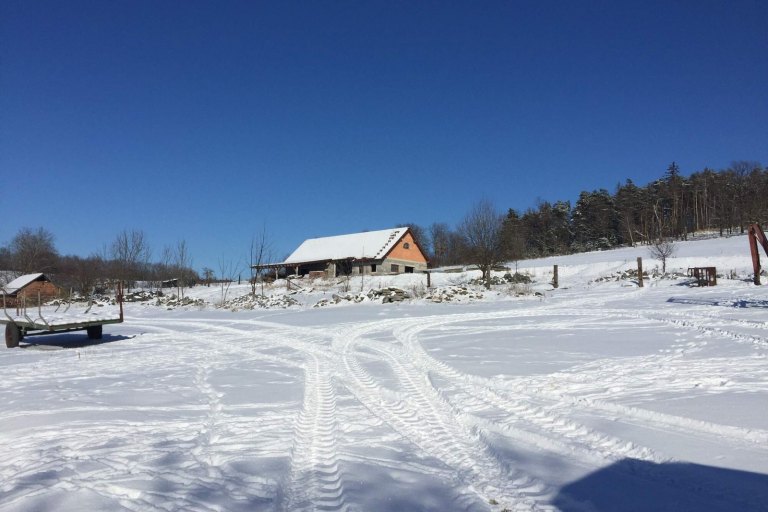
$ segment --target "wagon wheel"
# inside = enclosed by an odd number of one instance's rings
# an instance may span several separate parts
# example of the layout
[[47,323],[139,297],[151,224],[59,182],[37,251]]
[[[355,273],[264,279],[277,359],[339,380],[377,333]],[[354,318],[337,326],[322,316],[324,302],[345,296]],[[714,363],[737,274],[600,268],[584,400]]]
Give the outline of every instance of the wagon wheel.
[[101,325],[97,325],[93,326],[87,327],[87,334],[89,339],[102,339],[103,326]]
[[5,339],[7,348],[14,348],[19,346],[19,342],[22,337],[19,327],[13,323],[7,323],[5,331]]

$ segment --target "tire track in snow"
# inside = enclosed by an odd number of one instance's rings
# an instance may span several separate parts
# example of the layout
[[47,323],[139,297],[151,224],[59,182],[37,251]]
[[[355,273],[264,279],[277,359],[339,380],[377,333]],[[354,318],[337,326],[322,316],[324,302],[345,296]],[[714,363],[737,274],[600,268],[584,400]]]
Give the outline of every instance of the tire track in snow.
[[339,464],[337,449],[336,397],[332,382],[332,369],[327,362],[334,359],[331,349],[318,343],[328,337],[316,330],[286,327],[282,325],[263,322],[244,321],[239,323],[241,327],[252,327],[269,328],[270,332],[266,339],[237,327],[219,325],[213,330],[233,335],[235,341],[229,341],[228,335],[224,343],[235,343],[238,350],[249,352],[246,343],[254,339],[272,348],[290,347],[308,359],[303,365],[305,380],[304,400],[294,428],[294,443],[290,456],[291,468],[288,482],[284,483],[284,510],[348,510],[343,484],[343,477]]
[[[532,396],[529,387],[518,385],[517,390],[524,401],[514,400],[511,411],[503,402],[508,398],[487,386],[473,394],[472,385],[486,379],[470,377],[429,356],[418,342],[417,334],[442,322],[423,322],[409,323],[395,330],[396,339],[403,343],[404,347],[411,350],[407,355],[417,362],[425,363],[424,370],[443,374],[451,384],[464,387],[467,394],[474,398],[479,397],[498,408],[505,409],[513,415],[524,416],[524,421],[534,423],[539,428],[519,438],[546,448],[556,447],[563,439],[576,438],[579,443],[588,440],[582,454],[587,456],[592,450],[609,460],[620,460],[626,457],[653,462],[671,462],[671,458],[661,457],[649,449],[604,434],[600,434],[558,413],[559,408],[566,414],[570,406],[592,407],[600,411],[631,418],[636,422],[645,422],[656,427],[661,423],[667,428],[688,433],[692,430],[733,441],[750,441],[764,450],[768,436],[766,432],[714,424],[707,422],[671,416],[605,402],[584,400],[564,395],[537,392]],[[648,466],[641,470],[645,477],[656,481],[669,483],[671,477],[663,466]],[[707,483],[706,494],[716,497],[729,495],[732,491],[715,481]],[[701,493],[700,483],[693,481],[679,481],[674,486]],[[530,408],[529,404],[534,396],[543,397],[553,401],[551,406]],[[545,438],[542,443],[539,429],[555,433],[555,443],[550,445]],[[737,496],[730,496],[738,503],[742,500]],[[505,423],[502,433],[510,432]],[[640,471],[639,465],[633,471]],[[376,342],[383,346],[384,342]]]
[[[692,430],[741,443],[747,441],[751,444],[768,445],[768,431],[735,427],[648,411],[640,408],[610,403],[600,399],[591,399],[579,396],[571,396],[567,391],[549,392],[558,383],[555,376],[572,373],[563,372],[538,378],[523,379],[503,388],[516,394],[525,402],[531,402],[534,397],[550,400],[554,404],[545,412],[535,408],[527,412],[526,418],[538,418],[553,416],[550,410],[560,408],[566,416],[570,407],[599,410],[611,414],[621,414],[622,418],[645,424],[663,424],[676,431],[688,431]],[[624,386],[637,383],[638,373],[647,370],[644,381],[649,384],[645,391],[665,391],[664,378],[679,376],[679,372],[671,372],[667,365],[672,361],[680,361],[685,351],[673,354],[645,356],[630,359],[599,361],[594,368],[579,367],[575,372],[580,380],[591,379],[604,385],[607,378],[613,385]],[[418,325],[401,327],[398,331],[404,333],[403,345],[412,351],[412,357],[424,364],[425,369],[441,374],[452,382],[473,386],[493,405],[504,409],[503,391],[497,389],[498,383],[479,377],[466,375],[429,355],[415,338],[418,333],[445,324],[437,320],[433,322],[423,322]],[[625,445],[622,451],[626,456],[659,462],[668,458],[656,455],[647,449],[615,440],[607,444],[617,447]],[[654,319],[621,311],[610,311],[606,312],[573,311],[577,316],[590,316]],[[556,425],[564,422],[563,428],[581,433],[587,428],[562,416],[558,419],[550,417],[548,421]],[[753,362],[757,372],[765,364],[760,360]],[[592,447],[600,453],[599,444]],[[621,382],[615,376],[624,376]],[[711,375],[712,368],[704,372]],[[737,370],[743,372],[744,368]]]
[[[624,316],[631,316],[637,318],[642,318],[700,332],[707,335],[723,336],[741,343],[749,343],[754,345],[759,348],[764,349],[768,349],[768,337],[736,332],[725,328],[708,326],[701,322],[698,316],[695,317],[678,313],[671,316],[640,312],[632,314],[628,312],[620,312]],[[735,322],[723,319],[717,320],[732,327],[736,325],[743,326],[743,322]],[[763,328],[759,323],[751,327]]]
[[[708,342],[703,339],[695,342],[688,342],[672,354],[645,356],[630,359],[599,361],[595,367],[583,366],[573,371],[547,376],[540,380],[525,380],[515,385],[514,390],[523,395],[531,393],[557,401],[561,400],[569,405],[587,409],[591,408],[612,414],[620,414],[625,418],[634,418],[639,422],[661,423],[677,431],[695,430],[705,434],[729,438],[733,441],[746,441],[760,445],[768,445],[768,431],[730,426],[648,411],[637,407],[624,406],[607,402],[603,398],[616,397],[615,393],[607,393],[602,397],[574,397],[565,392],[556,393],[548,392],[557,382],[553,382],[555,376],[576,373],[580,382],[588,379],[605,384],[604,380],[610,380],[613,385],[626,388],[638,384],[638,372],[642,375],[646,385],[644,392],[669,391],[668,379],[679,379],[685,373],[712,378],[717,372],[734,375],[743,375],[747,368],[759,376],[766,371],[763,357],[744,359],[738,367],[734,367],[732,358],[715,360],[711,359],[698,363],[695,368],[681,360],[683,356],[702,349]],[[704,325],[695,317],[689,316],[684,319],[666,317],[662,315],[611,309],[606,309],[599,312],[574,310],[568,312],[580,316],[600,316],[605,318],[638,319],[657,322],[709,335],[720,335],[736,341],[754,344],[758,348],[768,348],[767,338]],[[750,327],[766,328],[766,323],[750,323]],[[741,326],[743,322],[725,320],[731,325]],[[756,388],[750,385],[746,389],[753,392]],[[678,365],[673,370],[668,367],[672,364]],[[548,308],[554,313],[556,308]],[[624,378],[616,380],[616,375]],[[434,361],[446,368],[443,363]]]
[[[609,461],[627,457],[656,462],[668,460],[646,447],[641,447],[606,434],[599,433],[571,419],[566,415],[557,413],[550,407],[536,406],[532,395],[522,393],[513,398],[494,388],[490,380],[465,374],[434,358],[425,351],[418,341],[417,335],[425,330],[446,324],[443,319],[437,319],[431,322],[422,322],[401,326],[394,331],[395,338],[403,345],[405,352],[400,358],[412,360],[421,367],[424,372],[440,375],[467,395],[479,399],[508,414],[509,418],[504,429],[509,431],[533,429],[533,433],[545,432],[561,445],[565,441],[575,451],[587,455],[598,454]],[[462,411],[468,406],[464,403],[455,407]]]
[[[672,430],[686,433],[692,430],[740,444],[757,445],[762,448],[768,446],[768,431],[759,429],[738,427],[677,416],[609,402],[605,398],[626,397],[628,393],[617,393],[614,388],[629,389],[649,393],[670,391],[670,381],[675,381],[687,391],[691,387],[684,378],[689,374],[690,382],[712,379],[721,381],[736,376],[742,376],[748,371],[759,380],[768,373],[763,356],[744,358],[737,362],[732,358],[708,358],[692,364],[682,357],[705,348],[708,342],[705,338],[697,341],[686,343],[672,353],[631,358],[601,360],[574,368],[569,371],[521,381],[510,387],[518,394],[532,394],[562,402],[564,406],[604,412],[643,424],[663,425]],[[719,335],[740,342],[752,343],[758,349],[767,347],[768,340],[761,337],[705,326],[695,317],[687,315],[685,319],[671,318],[662,315],[632,312],[621,310],[605,310],[600,313],[607,318],[631,318],[658,322],[711,336]],[[574,384],[580,385],[578,397],[561,389],[572,387],[569,383],[565,387],[559,379],[572,376],[577,380]],[[742,384],[740,389],[748,391],[765,390],[751,384]],[[593,382],[595,388],[590,396],[584,396],[591,390],[583,384]],[[731,390],[738,386],[733,385],[722,389]],[[732,322],[738,326],[742,322]],[[552,388],[560,388],[556,393]]]
[[[402,391],[396,392],[381,387],[369,373],[362,367],[354,354],[354,347],[365,333],[382,328],[381,321],[352,330],[346,329],[336,335],[345,347],[342,356],[347,370],[354,381],[347,386],[367,408],[427,454],[440,460],[454,471],[459,482],[463,483],[465,490],[458,492],[455,501],[462,509],[468,510],[478,505],[477,494],[485,504],[491,499],[498,499],[513,504],[516,510],[552,510],[547,503],[551,498],[552,490],[518,468],[504,466],[480,435],[468,429],[440,394],[431,385],[426,375],[416,370],[413,366],[389,353],[384,353],[402,386]],[[392,323],[385,320],[385,325]]]
[[286,485],[284,509],[293,511],[314,510],[345,511],[349,508],[345,501],[343,480],[338,461],[336,436],[338,428],[336,418],[336,397],[329,371],[322,365],[317,357],[312,357],[305,367],[305,394],[301,412],[298,417],[294,431],[294,444],[291,454],[290,480]]

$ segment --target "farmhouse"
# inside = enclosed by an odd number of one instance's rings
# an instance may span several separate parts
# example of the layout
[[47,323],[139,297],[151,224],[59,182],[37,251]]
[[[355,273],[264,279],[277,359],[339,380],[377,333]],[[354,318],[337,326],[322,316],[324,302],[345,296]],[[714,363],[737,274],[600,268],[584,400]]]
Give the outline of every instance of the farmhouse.
[[41,301],[47,301],[60,295],[61,289],[50,281],[47,276],[41,273],[23,275],[15,279],[1,289],[5,297],[5,304],[10,307],[20,305],[22,301],[36,304],[39,295]]
[[321,275],[330,278],[342,275],[381,275],[417,272],[427,270],[428,260],[411,233],[410,228],[404,227],[382,230],[310,239],[306,240],[282,263],[267,265],[258,265],[254,268],[285,268],[288,274],[317,276]]

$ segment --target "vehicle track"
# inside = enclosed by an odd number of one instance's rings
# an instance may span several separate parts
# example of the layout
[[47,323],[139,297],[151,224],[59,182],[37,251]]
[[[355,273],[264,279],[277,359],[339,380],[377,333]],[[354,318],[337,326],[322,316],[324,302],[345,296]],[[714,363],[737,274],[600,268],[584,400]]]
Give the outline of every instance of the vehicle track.
[[290,480],[287,485],[285,496],[284,510],[316,510],[345,511],[349,509],[345,501],[345,496],[342,473],[339,466],[337,444],[336,397],[330,373],[318,357],[310,355],[310,359],[305,366],[305,388],[304,401],[294,429],[294,445],[290,456],[291,463]]
[[[542,391],[546,386],[531,386],[520,383],[516,386],[517,396],[513,399],[498,390],[493,389],[493,383],[481,378],[466,376],[428,355],[419,344],[417,334],[438,325],[445,325],[438,320],[433,323],[421,319],[418,323],[414,322],[395,329],[395,337],[409,351],[398,359],[417,361],[424,371],[440,374],[452,385],[461,388],[470,399],[470,403],[457,403],[456,408],[471,407],[471,400],[479,397],[492,405],[509,413],[513,426],[517,423],[533,423],[536,427],[525,435],[516,437],[550,448],[574,437],[587,448],[581,454],[596,453],[606,458],[617,460],[627,457],[655,462],[665,462],[671,459],[654,454],[651,450],[600,434],[577,423],[565,416],[572,407],[592,408],[638,422],[644,422],[656,426],[660,424],[669,429],[688,433],[692,430],[719,438],[726,438],[737,444],[747,444],[765,449],[768,432],[752,429],[733,427],[657,413],[597,400],[587,400],[562,394]],[[652,470],[644,470],[647,478],[665,483],[671,478],[662,467]],[[730,491],[718,482],[709,482],[706,493],[716,497],[727,495]],[[695,492],[699,490],[698,482],[680,481],[675,485]],[[552,402],[543,407],[531,407],[538,399],[545,398]],[[754,498],[730,496],[736,502],[752,503]],[[554,442],[541,441],[542,431],[552,435]],[[502,422],[503,433],[509,433],[510,422]],[[680,353],[665,358],[681,358]],[[490,428],[496,431],[496,425],[491,424]],[[488,426],[488,421],[478,423]],[[374,342],[382,347],[385,343]],[[575,452],[569,447],[569,452]]]
[[[744,441],[760,445],[768,444],[768,432],[759,430],[734,427],[647,411],[639,408],[610,403],[606,399],[625,395],[606,392],[597,396],[589,396],[585,383],[592,382],[600,391],[612,386],[626,388],[636,385],[639,379],[646,384],[645,391],[669,390],[664,384],[664,379],[672,378],[683,379],[686,372],[696,376],[702,374],[701,368],[686,368],[681,359],[685,351],[625,359],[618,362],[610,359],[580,366],[572,371],[538,377],[518,379],[500,389],[497,382],[482,378],[463,374],[430,356],[417,341],[418,334],[428,329],[445,325],[445,321],[437,319],[433,321],[422,321],[414,325],[404,325],[396,330],[395,336],[409,351],[409,356],[420,363],[424,369],[441,375],[456,385],[460,384],[467,387],[469,395],[482,397],[494,406],[504,409],[506,403],[514,398],[502,395],[513,391],[515,404],[530,404],[545,397],[552,403],[545,411],[525,405],[518,405],[509,412],[517,414],[522,413],[521,407],[529,408],[523,416],[527,418],[547,418],[548,423],[565,426],[569,430],[583,433],[585,428],[558,414],[557,409],[567,414],[569,408],[595,409],[639,422],[661,424],[678,431],[695,430],[705,434],[729,438],[741,445]],[[744,361],[742,365],[733,365],[733,359],[723,359],[700,362],[709,368],[704,369],[705,375],[717,375],[716,370],[727,369],[724,373],[741,374],[750,369],[759,375],[768,373],[762,359]],[[621,455],[642,459],[663,460],[667,458],[652,455],[649,450],[626,445],[629,452]],[[574,374],[580,387],[578,396],[569,395],[571,384],[557,377]],[[578,315],[594,316],[596,312],[574,311]],[[591,447],[600,454],[599,443]],[[601,317],[610,317],[611,313],[600,312]],[[614,313],[618,317],[626,317],[624,312]],[[678,365],[673,371],[668,368],[671,364]],[[619,441],[611,444],[623,446]]]
[[348,385],[359,401],[398,432],[430,456],[437,458],[452,469],[465,488],[455,499],[469,510],[478,504],[471,496],[474,492],[485,502],[491,499],[500,499],[513,505],[516,510],[550,510],[551,490],[535,478],[518,468],[504,466],[477,432],[472,432],[460,418],[460,414],[452,408],[430,383],[426,376],[406,361],[389,354],[385,354],[401,384],[401,390],[394,392],[379,385],[375,380],[360,364],[355,354],[355,346],[366,332],[380,328],[382,323],[375,323],[355,330],[345,329],[336,334],[336,338],[344,348],[342,356],[348,374],[353,380]]

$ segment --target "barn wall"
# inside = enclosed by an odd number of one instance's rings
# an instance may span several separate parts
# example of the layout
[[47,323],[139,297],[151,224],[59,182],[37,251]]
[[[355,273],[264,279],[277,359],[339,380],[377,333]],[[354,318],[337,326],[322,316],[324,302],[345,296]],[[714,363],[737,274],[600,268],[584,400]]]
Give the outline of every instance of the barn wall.
[[27,303],[31,300],[36,300],[39,294],[42,300],[48,300],[60,296],[61,289],[50,282],[46,281],[37,281],[32,283],[31,283],[18,292],[18,295],[27,297]]
[[[419,272],[426,271],[428,267],[427,262],[422,262],[386,257],[380,267],[379,273],[391,274],[392,273],[405,273],[405,267],[412,267],[414,272]],[[397,265],[398,269],[396,271],[392,270],[392,265]]]
[[[353,267],[353,275],[361,275],[361,268],[365,275],[373,275],[388,274],[389,272],[384,270],[382,266],[382,260],[370,260],[362,264],[355,264]],[[376,265],[376,269],[374,272],[372,269],[372,265]]]
[[42,303],[61,296],[61,288],[48,281],[36,281],[29,284],[12,296],[6,296],[6,307],[16,307],[25,302],[27,306],[37,306],[38,294]]
[[[384,260],[379,260],[376,264],[376,272],[372,271],[370,263],[362,266],[358,265],[353,266],[353,275],[360,275],[362,267],[364,270],[364,275],[376,276],[379,275],[387,275],[405,273],[405,267],[412,267],[415,273],[426,271],[428,267],[426,263],[422,263],[411,261],[388,258]],[[392,264],[397,265],[398,269],[397,271],[392,271]]]

